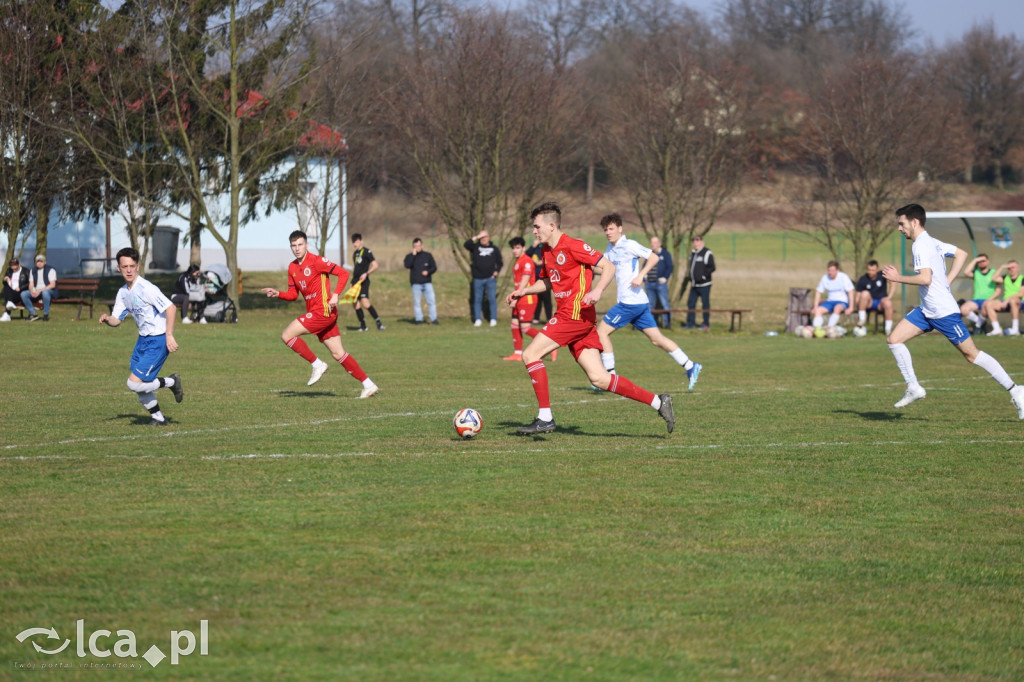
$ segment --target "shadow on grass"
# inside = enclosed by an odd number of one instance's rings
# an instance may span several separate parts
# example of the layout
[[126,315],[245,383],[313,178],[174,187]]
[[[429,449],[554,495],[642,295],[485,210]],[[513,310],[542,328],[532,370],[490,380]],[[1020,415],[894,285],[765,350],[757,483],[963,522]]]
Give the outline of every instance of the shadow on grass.
[[333,397],[337,397],[333,391],[310,391],[288,390],[280,390],[276,392],[279,396],[287,398],[312,398]]
[[897,421],[904,418],[904,414],[896,412],[886,412],[868,411],[868,412],[845,409],[841,410],[835,410],[834,413],[839,414],[850,414],[858,416],[867,421]]
[[[125,422],[130,425],[137,426],[148,426],[153,418],[148,414],[143,415],[136,413],[130,414],[121,414],[109,417],[105,420],[108,422]],[[165,418],[169,425],[174,425],[176,421],[165,415]]]

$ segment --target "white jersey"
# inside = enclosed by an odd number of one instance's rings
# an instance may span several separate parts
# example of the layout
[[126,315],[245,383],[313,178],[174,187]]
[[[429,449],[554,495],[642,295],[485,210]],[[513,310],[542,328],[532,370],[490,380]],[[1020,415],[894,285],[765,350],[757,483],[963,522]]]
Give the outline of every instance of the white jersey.
[[846,303],[850,303],[848,293],[854,286],[850,278],[844,272],[838,272],[835,279],[829,278],[828,274],[823,275],[817,288],[818,293],[827,295],[825,301],[838,301]]
[[639,260],[649,258],[652,251],[635,241],[623,236],[615,244],[609,243],[604,255],[615,267],[615,276],[617,288],[617,302],[627,304],[650,304],[643,286],[633,287],[630,282],[637,277],[640,269]]
[[947,277],[945,258],[954,256],[957,250],[956,246],[938,241],[923,230],[914,241],[912,246],[913,268],[918,274],[924,267],[931,270],[931,284],[919,286],[922,311],[926,318],[936,319],[959,313],[959,307],[951,292]]
[[155,285],[140,277],[135,280],[130,290],[126,284],[118,291],[112,313],[113,316],[123,321],[126,316],[131,314],[138,327],[140,336],[154,336],[166,334],[167,319],[165,311],[173,304]]

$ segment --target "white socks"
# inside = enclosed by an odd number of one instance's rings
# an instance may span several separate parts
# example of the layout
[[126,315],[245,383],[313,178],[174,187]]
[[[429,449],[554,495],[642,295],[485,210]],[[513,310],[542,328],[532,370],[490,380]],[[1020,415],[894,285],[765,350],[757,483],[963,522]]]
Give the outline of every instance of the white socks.
[[603,352],[601,354],[601,359],[604,367],[606,371],[613,372],[615,368],[615,357],[613,352],[609,353]]
[[828,324],[830,326],[837,326],[840,320],[840,313],[833,313],[829,315]]
[[687,355],[680,349],[682,348],[678,348],[673,351],[669,352],[670,357],[671,357],[680,365],[684,367],[684,369],[689,369],[688,364],[692,367],[692,363],[689,359]]
[[824,318],[821,316],[815,316],[813,319],[812,323],[813,327],[820,327],[822,326],[824,322]]
[[539,412],[538,417],[540,420],[549,422],[553,420],[553,416],[550,408],[539,408]]
[[918,384],[913,368],[911,356],[905,344],[901,343],[897,344],[887,344],[894,357],[898,367],[907,385],[913,386]]
[[986,370],[1004,389],[1009,390],[1014,387],[1014,383],[998,361],[983,351],[980,351],[974,362],[974,364]]
[[863,326],[866,322],[867,316],[867,310],[858,310],[858,323]]

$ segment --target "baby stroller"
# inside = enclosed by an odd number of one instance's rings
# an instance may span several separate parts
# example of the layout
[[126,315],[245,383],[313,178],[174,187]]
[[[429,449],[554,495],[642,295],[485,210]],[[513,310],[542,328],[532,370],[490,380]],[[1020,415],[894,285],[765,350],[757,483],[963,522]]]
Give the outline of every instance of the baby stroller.
[[209,322],[224,322],[237,323],[237,310],[234,303],[228,295],[228,286],[232,280],[230,270],[224,264],[215,264],[207,267],[204,276],[204,284],[206,305],[202,312],[203,318]]

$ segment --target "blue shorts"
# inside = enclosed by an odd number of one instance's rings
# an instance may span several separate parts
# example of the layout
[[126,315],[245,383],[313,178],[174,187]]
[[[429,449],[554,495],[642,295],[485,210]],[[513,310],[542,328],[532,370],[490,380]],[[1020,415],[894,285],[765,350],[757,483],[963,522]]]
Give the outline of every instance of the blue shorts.
[[649,304],[630,304],[616,303],[601,320],[615,329],[619,329],[631,323],[638,331],[658,326],[650,312]]
[[870,304],[866,310],[869,311],[875,311],[880,310],[880,304],[882,299],[878,298],[873,298]]
[[982,306],[985,302],[988,299],[973,299],[971,300],[975,303],[979,310],[980,310]]
[[820,303],[819,305],[827,310],[830,314],[834,312],[834,308],[839,305],[843,305],[849,311],[849,306],[847,301],[841,301],[833,300],[831,301],[825,301]]
[[925,332],[935,330],[941,333],[954,345],[958,345],[969,339],[970,335],[964,326],[961,317],[958,313],[935,319],[926,318],[920,307],[916,307],[905,316],[906,320]]
[[156,378],[169,354],[166,343],[166,335],[157,335],[155,336],[140,336],[137,340],[130,363],[131,372],[144,382],[152,381]]

